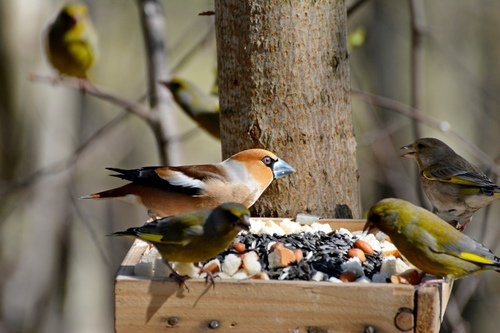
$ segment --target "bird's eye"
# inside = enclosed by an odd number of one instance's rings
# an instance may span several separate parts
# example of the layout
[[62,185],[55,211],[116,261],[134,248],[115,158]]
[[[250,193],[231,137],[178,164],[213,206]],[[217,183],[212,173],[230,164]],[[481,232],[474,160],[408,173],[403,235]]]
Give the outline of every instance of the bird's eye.
[[271,166],[273,163],[273,159],[271,157],[267,156],[266,155],[263,159],[262,157],[262,162],[267,166]]
[[63,23],[65,27],[71,27],[75,25],[76,23],[76,19],[68,13],[66,12],[67,11],[63,12],[60,18]]
[[427,146],[423,143],[418,143],[417,146],[418,149],[422,149],[426,147]]
[[175,90],[176,91],[180,89],[181,88],[181,84],[180,83],[175,81],[171,81],[170,84],[171,89]]

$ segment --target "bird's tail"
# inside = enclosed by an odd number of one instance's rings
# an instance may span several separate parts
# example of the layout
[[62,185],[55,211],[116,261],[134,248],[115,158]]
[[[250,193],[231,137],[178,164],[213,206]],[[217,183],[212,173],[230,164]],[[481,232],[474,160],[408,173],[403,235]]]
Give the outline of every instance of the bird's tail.
[[87,195],[80,197],[80,199],[99,199],[112,198],[123,197],[129,195],[134,194],[134,184],[130,183],[123,186],[108,190]]
[[111,234],[108,235],[111,236],[133,236],[133,237],[137,236],[137,228],[130,228],[124,231],[121,231],[115,232]]

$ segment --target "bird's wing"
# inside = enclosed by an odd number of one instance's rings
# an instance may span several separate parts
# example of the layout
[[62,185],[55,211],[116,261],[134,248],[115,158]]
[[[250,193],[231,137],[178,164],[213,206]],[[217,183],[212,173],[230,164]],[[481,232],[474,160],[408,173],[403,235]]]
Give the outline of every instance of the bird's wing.
[[453,166],[441,166],[437,165],[424,169],[422,172],[422,176],[427,179],[433,181],[437,181],[450,183],[468,186],[483,187],[496,187],[496,185],[484,174],[472,171],[466,171],[460,168]]
[[113,168],[108,168],[109,170],[117,172],[117,174],[111,175],[119,178],[127,180],[140,185],[156,188],[171,192],[175,192],[188,195],[199,195],[203,193],[207,180],[216,178],[220,179],[224,179],[224,175],[216,165],[205,165],[188,166],[170,167],[145,167],[137,169],[128,170]]
[[205,211],[197,213],[187,214],[163,218],[147,224],[137,229],[137,234],[141,239],[155,243],[186,245],[191,242],[193,238],[197,237],[203,234],[203,224],[206,217]]
[[431,247],[431,250],[436,253],[442,253],[453,256],[466,261],[480,265],[491,265],[500,266],[500,262],[488,248],[468,237],[462,237],[458,239],[451,238],[447,238],[443,236],[442,242]]

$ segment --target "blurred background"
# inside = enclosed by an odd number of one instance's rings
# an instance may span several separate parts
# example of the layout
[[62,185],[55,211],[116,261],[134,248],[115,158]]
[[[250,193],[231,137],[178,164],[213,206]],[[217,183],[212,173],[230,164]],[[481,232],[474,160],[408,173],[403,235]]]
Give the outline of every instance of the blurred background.
[[[29,80],[32,74],[55,76],[43,52],[42,34],[65,1],[1,0],[0,6],[0,168],[0,332],[113,332],[113,277],[132,241],[105,237],[111,232],[142,223],[147,217],[143,209],[120,201],[79,201],[80,196],[121,184],[120,180],[109,177],[105,167],[131,168],[159,164],[153,133],[142,120],[109,103],[58,84],[53,85]],[[420,54],[422,61],[417,75],[411,73],[416,50],[412,45],[412,18],[409,1],[367,0],[348,15],[352,86],[355,90],[387,97],[407,105],[412,104],[412,87],[420,87],[419,107],[424,114],[437,120],[435,127],[420,124],[421,135],[437,137],[487,172],[491,166],[474,147],[478,147],[490,160],[500,161],[500,114],[499,110],[500,66],[500,2],[491,0],[460,0],[422,1]],[[382,197],[395,196],[421,204],[415,180],[415,163],[399,158],[399,147],[414,141],[412,120],[391,108],[367,103],[358,92],[351,100],[357,141],[363,212]],[[147,81],[143,40],[136,1],[111,0],[89,1],[90,13],[99,37],[99,58],[89,77],[97,85],[131,101],[138,100],[146,91]],[[173,75],[191,80],[208,94],[214,82],[216,70],[216,53],[213,16],[197,16],[201,12],[213,10],[213,1],[163,0],[162,4],[166,15],[167,64]],[[500,281],[493,271],[456,282],[453,294],[441,332],[497,332],[500,321]],[[176,132],[169,134],[182,148],[175,160],[180,164],[195,164],[221,161],[220,143],[201,129],[175,105]],[[500,202],[476,214],[466,233],[482,242],[498,254]],[[458,136],[440,129],[451,128]],[[346,1],[348,6],[359,1]]]

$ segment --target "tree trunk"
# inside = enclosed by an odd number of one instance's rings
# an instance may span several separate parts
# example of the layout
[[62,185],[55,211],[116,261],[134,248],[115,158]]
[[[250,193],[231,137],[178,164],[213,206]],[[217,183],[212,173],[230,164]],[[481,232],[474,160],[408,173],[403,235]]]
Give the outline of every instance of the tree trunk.
[[334,0],[307,1],[257,0],[216,0],[215,7],[220,92],[222,153],[224,157],[247,148],[261,147],[270,150],[294,166],[296,173],[275,181],[254,206],[254,213],[261,216],[294,216],[302,211],[326,217],[360,217],[358,174],[356,159],[356,143],[354,138],[350,105],[350,84],[348,56],[346,42],[346,9],[344,1]]

